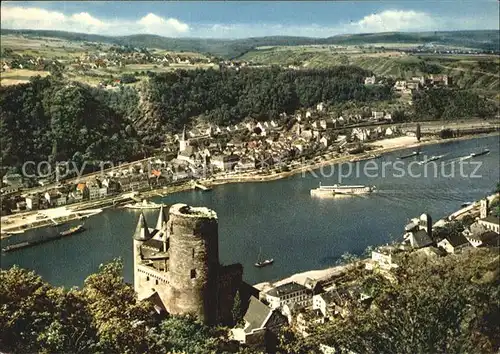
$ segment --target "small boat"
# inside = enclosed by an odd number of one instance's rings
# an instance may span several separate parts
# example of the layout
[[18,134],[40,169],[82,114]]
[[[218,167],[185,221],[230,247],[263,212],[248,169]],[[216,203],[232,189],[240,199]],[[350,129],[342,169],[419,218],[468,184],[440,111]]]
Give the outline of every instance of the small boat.
[[415,151],[410,154],[401,156],[400,155],[399,159],[404,159],[419,155],[422,153],[419,151]]
[[483,151],[475,153],[471,153],[470,156],[472,157],[476,157],[484,155],[489,153],[491,151],[488,149],[486,149]]
[[61,232],[58,234],[62,237],[68,236],[79,233],[85,231],[84,225],[82,224],[81,224]]
[[423,165],[432,161],[438,160],[439,159],[445,156],[446,155],[435,155],[427,159],[423,160],[419,162],[417,162],[421,165]]
[[322,186],[320,181],[319,188],[311,189],[311,196],[323,196],[344,195],[348,195],[367,194],[373,192],[376,188],[375,186],[353,185],[344,185],[344,186],[336,184],[331,186]]
[[274,259],[259,260],[260,259],[261,251],[260,249],[259,254],[258,261],[254,264],[255,266],[256,267],[261,268],[270,265],[274,262]]
[[269,265],[271,265],[274,261],[274,259],[268,259],[263,261],[257,262],[256,261],[255,266],[259,268]]
[[125,208],[134,209],[156,209],[160,208],[163,204],[159,204],[152,202],[150,202],[145,199],[141,202],[140,202],[132,204],[127,204],[124,206]]
[[367,158],[372,159],[377,159],[381,157],[383,155],[379,154],[372,154]]
[[462,203],[461,206],[463,208],[470,206],[474,204],[473,202],[464,202],[466,203]]

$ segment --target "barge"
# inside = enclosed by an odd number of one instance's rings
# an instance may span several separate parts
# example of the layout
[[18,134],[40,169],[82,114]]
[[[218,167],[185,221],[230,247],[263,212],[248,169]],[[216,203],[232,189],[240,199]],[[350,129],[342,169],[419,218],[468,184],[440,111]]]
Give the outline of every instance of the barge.
[[4,252],[9,252],[34,246],[40,244],[48,242],[54,240],[62,238],[85,231],[84,225],[81,224],[66,230],[58,233],[51,237],[46,238],[33,241],[26,241],[3,247],[2,250]]
[[345,195],[352,195],[367,194],[372,193],[376,189],[374,186],[354,185],[340,185],[336,184],[331,186],[324,186],[320,183],[318,188],[311,190],[311,196],[322,196]]

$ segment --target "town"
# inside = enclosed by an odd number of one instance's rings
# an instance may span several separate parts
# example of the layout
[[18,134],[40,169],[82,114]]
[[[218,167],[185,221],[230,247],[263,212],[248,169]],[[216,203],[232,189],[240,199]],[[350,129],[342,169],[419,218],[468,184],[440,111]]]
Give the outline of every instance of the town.
[[[67,163],[62,162],[44,174],[36,175],[42,171],[37,167],[31,174],[9,173],[3,176],[1,192],[2,196],[1,215],[19,212],[40,210],[84,202],[114,199],[121,194],[132,192],[144,192],[197,180],[210,183],[216,180],[240,180],[244,178],[257,178],[290,171],[299,167],[343,157],[371,158],[370,151],[377,140],[405,136],[415,137],[418,125],[422,136],[437,136],[444,130],[438,124],[412,124],[399,122],[393,111],[366,110],[356,113],[351,109],[340,113],[322,101],[312,108],[299,110],[293,115],[281,114],[276,120],[262,121],[250,119],[238,124],[227,126],[208,124],[197,125],[190,129],[185,126],[181,133],[166,135],[161,154],[135,162],[125,162],[114,167],[112,163],[97,166],[100,172],[77,176],[80,167],[73,168]],[[445,75],[429,75],[394,82],[394,91],[400,95],[401,100],[411,100],[413,92],[434,87],[453,85],[451,79]],[[473,124],[457,124],[455,134],[488,133],[498,129],[498,125],[492,121]],[[364,78],[365,85],[376,85],[381,78],[373,76]]]

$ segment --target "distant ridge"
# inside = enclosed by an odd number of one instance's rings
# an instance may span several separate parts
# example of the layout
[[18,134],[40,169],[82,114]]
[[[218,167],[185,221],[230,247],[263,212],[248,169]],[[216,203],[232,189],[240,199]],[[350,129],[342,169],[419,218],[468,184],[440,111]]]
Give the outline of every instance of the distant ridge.
[[255,37],[240,39],[213,39],[191,38],[173,38],[147,34],[141,34],[125,36],[105,36],[101,35],[47,30],[23,30],[1,29],[1,34],[17,34],[41,37],[50,37],[75,41],[99,42],[120,45],[166,49],[174,51],[192,51],[202,53],[207,53],[225,58],[236,58],[253,49],[260,46],[307,45],[328,45],[332,44],[347,45],[386,43],[416,43],[423,44],[428,43],[457,46],[485,50],[499,51],[500,35],[498,30],[450,31],[422,32],[392,32],[359,34],[337,35],[325,38],[282,36]]

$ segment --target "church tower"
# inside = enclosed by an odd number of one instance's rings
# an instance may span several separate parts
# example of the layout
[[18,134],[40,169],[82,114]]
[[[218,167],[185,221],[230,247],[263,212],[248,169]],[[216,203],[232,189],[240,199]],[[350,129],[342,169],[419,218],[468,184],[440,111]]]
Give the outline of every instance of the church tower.
[[179,152],[184,152],[189,144],[189,142],[186,138],[186,134],[185,127],[184,125],[183,130],[180,140],[179,138]]

